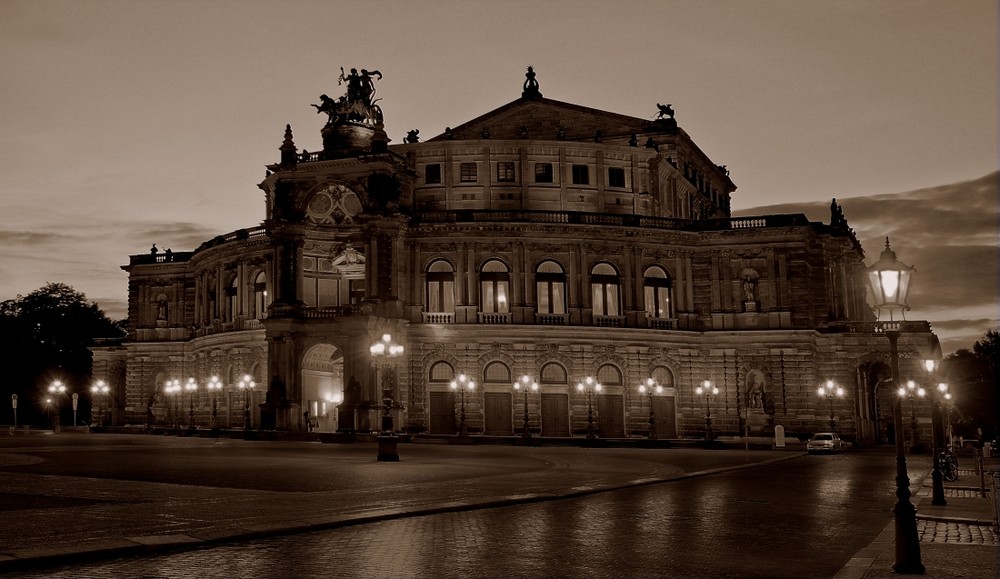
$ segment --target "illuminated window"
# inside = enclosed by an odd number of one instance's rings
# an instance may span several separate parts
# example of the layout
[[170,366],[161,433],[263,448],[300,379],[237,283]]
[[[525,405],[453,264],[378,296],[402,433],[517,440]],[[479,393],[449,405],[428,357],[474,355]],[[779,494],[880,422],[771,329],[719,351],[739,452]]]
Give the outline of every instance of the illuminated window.
[[591,274],[592,296],[592,306],[594,315],[615,316],[621,315],[620,290],[620,278],[614,267],[607,263],[598,263],[592,270]]
[[509,313],[509,270],[504,262],[492,258],[483,265],[480,275],[481,292],[480,306],[482,313]]
[[651,266],[645,271],[644,276],[645,309],[647,317],[654,318],[674,318],[674,313],[672,295],[672,280],[664,270],[658,266]]
[[536,290],[537,310],[538,314],[566,314],[565,298],[566,290],[566,276],[562,268],[557,262],[549,260],[541,263],[536,270]]
[[426,312],[455,312],[454,291],[455,283],[453,267],[445,260],[436,260],[428,267],[427,276],[427,295]]

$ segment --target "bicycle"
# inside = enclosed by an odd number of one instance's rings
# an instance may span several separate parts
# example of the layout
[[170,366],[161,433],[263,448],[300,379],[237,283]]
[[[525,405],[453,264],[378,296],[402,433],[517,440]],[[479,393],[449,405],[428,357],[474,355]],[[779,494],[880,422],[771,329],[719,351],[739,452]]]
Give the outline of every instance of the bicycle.
[[944,480],[951,482],[957,481],[958,476],[958,461],[953,453],[946,451],[941,451],[939,455],[939,466]]

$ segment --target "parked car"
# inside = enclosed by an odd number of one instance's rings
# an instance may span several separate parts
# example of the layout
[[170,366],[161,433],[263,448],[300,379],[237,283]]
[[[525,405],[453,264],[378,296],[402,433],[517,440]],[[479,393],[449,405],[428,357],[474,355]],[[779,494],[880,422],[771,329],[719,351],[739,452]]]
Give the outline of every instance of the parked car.
[[817,453],[821,452],[838,453],[843,452],[843,442],[837,433],[829,432],[820,432],[815,434],[807,443],[806,448],[808,453]]

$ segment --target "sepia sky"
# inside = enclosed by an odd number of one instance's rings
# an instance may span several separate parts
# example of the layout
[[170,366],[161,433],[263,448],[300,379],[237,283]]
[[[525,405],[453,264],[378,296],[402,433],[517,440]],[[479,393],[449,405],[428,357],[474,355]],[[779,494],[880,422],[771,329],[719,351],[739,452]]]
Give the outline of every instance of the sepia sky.
[[732,204],[739,214],[801,212],[828,223],[830,199],[837,197],[874,263],[888,234],[900,260],[917,267],[908,319],[930,319],[946,354],[971,344],[998,323],[998,260],[997,3],[993,0],[928,1],[920,0],[656,0],[326,1],[200,0],[0,0],[0,301],[54,282],[67,283],[97,302],[113,319],[126,315],[127,255],[147,252],[151,244],[187,252],[213,236],[262,222],[264,165],[276,162],[286,122],[292,125],[298,147],[318,151],[323,118],[311,106],[321,93],[340,96],[339,67],[377,69],[385,76],[376,86],[391,140],[397,143],[414,127],[426,139],[520,97],[525,67],[533,64],[544,97],[651,120],[659,103],[672,103],[678,123],[716,163],[727,165],[737,185]]

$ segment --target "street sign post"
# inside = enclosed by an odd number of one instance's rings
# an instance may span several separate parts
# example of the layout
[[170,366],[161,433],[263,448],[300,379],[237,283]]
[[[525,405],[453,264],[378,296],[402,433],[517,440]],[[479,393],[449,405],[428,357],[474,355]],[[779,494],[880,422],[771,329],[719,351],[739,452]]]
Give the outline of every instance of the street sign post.
[[76,427],[77,423],[77,416],[78,400],[79,396],[78,393],[73,393],[72,396],[73,416],[74,414],[73,422],[73,426]]

